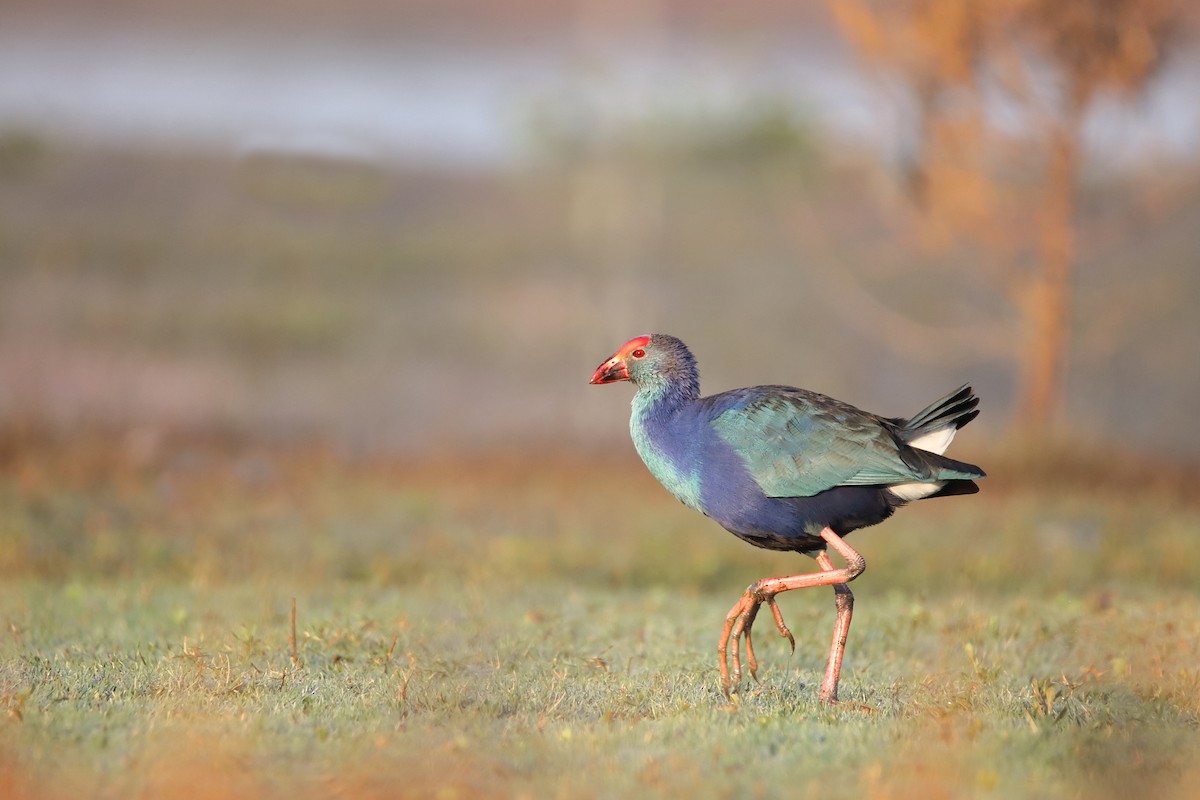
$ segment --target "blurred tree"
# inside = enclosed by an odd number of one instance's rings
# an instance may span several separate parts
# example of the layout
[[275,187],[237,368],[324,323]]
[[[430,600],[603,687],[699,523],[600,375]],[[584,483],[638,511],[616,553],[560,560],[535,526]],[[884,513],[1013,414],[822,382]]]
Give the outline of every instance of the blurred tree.
[[898,77],[914,98],[913,156],[906,175],[908,192],[920,211],[924,240],[935,247],[965,236],[1002,255],[998,279],[1016,307],[1022,328],[1017,358],[1019,419],[1036,430],[1049,427],[1061,403],[1070,322],[1072,272],[1076,262],[1076,189],[1079,181],[1084,118],[1091,104],[1101,95],[1137,96],[1163,62],[1165,47],[1182,25],[1182,0],[830,0],[838,23],[847,38],[867,58]]

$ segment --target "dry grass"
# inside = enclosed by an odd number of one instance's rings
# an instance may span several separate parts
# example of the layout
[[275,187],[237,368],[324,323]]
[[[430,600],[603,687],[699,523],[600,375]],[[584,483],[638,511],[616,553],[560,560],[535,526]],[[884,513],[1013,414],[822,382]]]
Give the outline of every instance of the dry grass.
[[[283,448],[213,440],[167,440],[152,448],[104,435],[61,438],[9,433],[0,464],[1,615],[2,787],[12,797],[642,796],[985,797],[1064,796],[1115,797],[1152,788],[1161,797],[1189,798],[1199,785],[1192,762],[1200,716],[1200,604],[1194,595],[1200,540],[1195,506],[1165,507],[1154,486],[1119,497],[1018,485],[910,509],[884,527],[855,534],[871,568],[855,586],[858,602],[842,695],[855,704],[829,711],[814,700],[833,611],[823,593],[784,598],[783,606],[799,642],[795,656],[764,633],[762,679],[728,706],[718,693],[712,647],[722,615],[745,582],[800,565],[745,546],[678,506],[625,459],[505,456],[394,461],[349,459],[328,448]],[[295,645],[291,642],[291,599],[297,602]]]

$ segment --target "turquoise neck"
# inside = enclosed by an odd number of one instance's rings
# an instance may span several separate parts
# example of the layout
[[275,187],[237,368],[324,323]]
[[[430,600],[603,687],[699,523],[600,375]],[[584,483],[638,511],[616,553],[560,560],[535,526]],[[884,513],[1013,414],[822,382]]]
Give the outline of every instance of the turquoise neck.
[[698,472],[694,468],[688,471],[679,442],[672,444],[667,440],[676,413],[699,394],[694,387],[668,383],[641,385],[633,399],[630,423],[631,438],[639,455],[649,470],[671,494],[688,506],[700,510],[700,481]]

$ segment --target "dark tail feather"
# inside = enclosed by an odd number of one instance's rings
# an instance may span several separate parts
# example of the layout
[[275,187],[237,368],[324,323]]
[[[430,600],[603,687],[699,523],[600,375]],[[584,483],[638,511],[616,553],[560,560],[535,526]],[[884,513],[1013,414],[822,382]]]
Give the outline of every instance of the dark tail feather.
[[969,384],[964,384],[952,393],[928,406],[906,421],[899,420],[902,437],[907,441],[952,424],[956,429],[965,426],[979,414],[978,408],[979,400]]
[[[910,447],[902,447],[899,451],[900,458],[923,480],[944,480],[949,482],[939,494],[945,496],[951,483],[959,481],[969,484],[971,479],[986,478],[986,473],[978,466],[934,453]],[[961,491],[948,493],[966,493]]]
[[979,493],[979,486],[972,480],[952,480],[947,482],[940,490],[924,499]]

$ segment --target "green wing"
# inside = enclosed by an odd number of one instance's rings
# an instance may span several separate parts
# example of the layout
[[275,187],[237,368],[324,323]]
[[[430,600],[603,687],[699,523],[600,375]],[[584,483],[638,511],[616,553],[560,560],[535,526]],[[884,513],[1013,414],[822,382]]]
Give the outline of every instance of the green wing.
[[882,485],[912,481],[931,481],[976,477],[939,464],[941,457],[910,448],[899,440],[892,422],[823,395],[790,387],[769,386],[731,392],[709,398],[714,402],[712,428],[743,460],[756,482],[768,497],[812,496],[838,486]]

